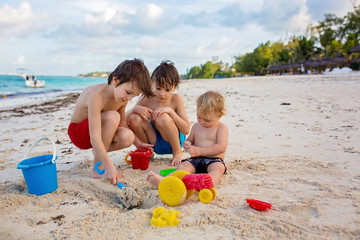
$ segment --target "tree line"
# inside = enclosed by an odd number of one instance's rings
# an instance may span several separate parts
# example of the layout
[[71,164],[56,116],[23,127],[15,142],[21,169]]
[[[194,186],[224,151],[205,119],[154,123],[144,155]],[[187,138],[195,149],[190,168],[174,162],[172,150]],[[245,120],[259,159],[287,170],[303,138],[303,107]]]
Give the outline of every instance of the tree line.
[[[354,3],[353,10],[349,12],[343,17],[338,17],[334,14],[324,14],[324,20],[320,21],[315,26],[309,25],[305,33],[298,35],[294,34],[284,41],[278,41],[274,42],[268,41],[261,44],[251,52],[244,55],[234,56],[235,62],[231,65],[220,61],[214,56],[212,60],[200,65],[189,68],[183,78],[187,79],[196,78],[210,78],[231,77],[237,74],[242,74],[263,75],[267,73],[267,68],[271,65],[297,63],[302,63],[311,60],[319,60],[330,59],[336,56],[342,56],[350,60],[359,56],[359,53],[351,53],[350,49],[359,44],[360,32],[360,5],[356,6]],[[359,63],[353,63],[349,66],[354,69],[359,69]]]

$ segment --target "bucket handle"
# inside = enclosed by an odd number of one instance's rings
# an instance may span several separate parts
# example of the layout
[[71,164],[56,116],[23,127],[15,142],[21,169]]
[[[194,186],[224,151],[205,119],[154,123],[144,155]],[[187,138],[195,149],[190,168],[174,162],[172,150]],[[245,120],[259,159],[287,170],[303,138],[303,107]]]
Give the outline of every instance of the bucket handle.
[[56,157],[56,148],[55,144],[50,138],[46,137],[43,137],[39,139],[29,148],[24,157],[23,160],[27,159],[29,154],[38,143],[43,140],[48,140],[52,142],[53,148],[53,154],[52,163],[55,163]]

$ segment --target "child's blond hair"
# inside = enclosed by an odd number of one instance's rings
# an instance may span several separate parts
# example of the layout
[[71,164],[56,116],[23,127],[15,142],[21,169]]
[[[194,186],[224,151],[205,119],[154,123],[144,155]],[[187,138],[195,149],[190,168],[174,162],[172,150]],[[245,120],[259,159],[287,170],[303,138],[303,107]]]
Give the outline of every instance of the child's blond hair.
[[218,115],[218,116],[222,116],[226,114],[225,101],[224,97],[219,93],[214,91],[208,91],[198,97],[197,102],[197,110],[202,113],[206,115],[212,113],[214,113]]

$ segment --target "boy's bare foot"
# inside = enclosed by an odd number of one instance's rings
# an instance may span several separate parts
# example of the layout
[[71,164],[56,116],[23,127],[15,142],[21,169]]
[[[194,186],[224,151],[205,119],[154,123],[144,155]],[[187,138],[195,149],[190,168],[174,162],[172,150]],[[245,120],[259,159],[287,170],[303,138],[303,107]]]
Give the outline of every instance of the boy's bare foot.
[[184,159],[185,159],[182,152],[177,154],[174,153],[173,155],[173,159],[171,163],[171,166],[176,166],[182,163],[180,162]]
[[163,177],[151,171],[148,174],[146,180],[147,178],[147,182],[148,180],[150,184],[156,187],[158,187],[160,183],[163,178]]

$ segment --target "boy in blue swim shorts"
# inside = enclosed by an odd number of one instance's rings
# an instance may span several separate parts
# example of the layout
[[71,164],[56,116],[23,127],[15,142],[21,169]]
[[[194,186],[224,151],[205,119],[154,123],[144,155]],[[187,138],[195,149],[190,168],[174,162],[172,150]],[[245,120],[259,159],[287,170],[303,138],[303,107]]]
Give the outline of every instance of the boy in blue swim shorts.
[[[214,185],[217,184],[222,176],[226,171],[226,167],[224,161],[225,154],[228,143],[228,129],[226,125],[220,121],[221,117],[226,113],[224,97],[219,93],[212,91],[208,91],[200,96],[197,101],[197,123],[194,124],[188,137],[183,146],[186,151],[190,154],[190,158],[182,160],[181,164],[177,168],[177,170],[184,170],[190,173],[208,173],[211,177]],[[163,177],[151,171],[146,178],[153,186],[158,186]]]
[[134,143],[135,147],[149,147],[149,143],[153,146],[154,152],[158,154],[172,154],[173,158],[171,164],[172,166],[179,165],[184,158],[182,148],[183,144],[190,129],[190,123],[186,114],[183,98],[180,94],[174,92],[177,88],[180,82],[180,77],[177,70],[172,62],[168,61],[163,61],[153,72],[151,79],[155,96],[151,97],[141,97],[133,108],[126,113],[127,124],[134,133],[136,137]]

